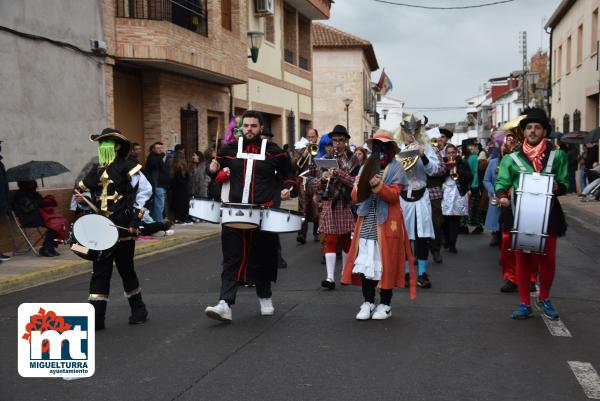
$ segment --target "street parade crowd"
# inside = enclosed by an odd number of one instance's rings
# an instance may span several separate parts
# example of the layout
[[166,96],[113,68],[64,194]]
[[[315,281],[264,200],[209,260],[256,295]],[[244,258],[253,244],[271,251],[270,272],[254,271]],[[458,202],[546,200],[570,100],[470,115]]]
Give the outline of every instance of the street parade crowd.
[[[407,288],[411,300],[416,297],[417,288],[427,290],[436,284],[429,270],[430,263],[443,264],[443,251],[455,254],[465,245],[469,236],[490,232],[490,246],[497,247],[503,278],[499,291],[519,293],[520,301],[511,318],[524,319],[532,316],[531,294],[540,290],[534,305],[552,321],[560,317],[549,297],[556,267],[556,240],[566,233],[566,222],[558,197],[567,193],[573,185],[567,152],[548,139],[551,128],[544,110],[532,108],[496,131],[485,148],[475,140],[465,140],[460,146],[450,143],[454,132],[442,127],[427,128],[427,116],[407,115],[396,132],[379,130],[360,148],[349,144],[351,136],[343,125],[337,125],[327,134],[312,128],[287,152],[273,141],[273,134],[265,129],[262,114],[248,109],[229,129],[218,148],[193,154],[190,166],[180,144],[167,159],[161,142],[152,145],[144,167],[140,164],[141,145],[131,142],[119,131],[108,127],[90,139],[98,146],[98,157],[83,168],[74,190],[72,206],[79,214],[70,232],[49,224],[41,255],[52,256],[59,241],[66,242],[77,255],[93,262],[88,299],[95,309],[97,330],[103,329],[114,263],[120,276],[131,308],[130,324],[145,323],[148,313],[134,266],[135,240],[144,235],[172,233],[169,214],[175,224],[190,224],[197,219],[221,225],[222,260],[214,263],[221,268],[221,283],[217,303],[204,311],[209,318],[230,322],[239,286],[255,287],[261,315],[275,314],[271,284],[277,280],[278,268],[286,267],[278,234],[295,231],[299,246],[311,240],[319,242],[323,268],[322,291],[335,291],[337,285],[356,285],[362,289],[356,320],[381,320],[391,318],[393,288]],[[22,208],[57,206],[36,192],[35,182],[23,181],[14,197]],[[282,201],[298,197],[298,211],[282,209]],[[17,207],[20,220],[45,217]],[[335,268],[341,258],[341,272]],[[533,208],[547,212],[535,214]]]

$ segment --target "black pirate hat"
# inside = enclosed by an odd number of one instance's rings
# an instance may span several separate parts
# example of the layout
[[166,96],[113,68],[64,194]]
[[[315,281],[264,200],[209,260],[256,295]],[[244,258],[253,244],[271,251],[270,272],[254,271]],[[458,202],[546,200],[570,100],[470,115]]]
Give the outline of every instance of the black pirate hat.
[[331,138],[336,135],[342,135],[346,137],[348,139],[352,138],[351,137],[348,132],[346,128],[342,125],[337,124],[334,128],[328,135]]
[[112,140],[121,145],[118,154],[122,156],[126,156],[129,152],[131,147],[131,144],[128,138],[124,136],[121,132],[115,129],[111,128],[104,128],[100,134],[94,134],[90,135],[90,140],[96,142],[101,142],[107,140]]

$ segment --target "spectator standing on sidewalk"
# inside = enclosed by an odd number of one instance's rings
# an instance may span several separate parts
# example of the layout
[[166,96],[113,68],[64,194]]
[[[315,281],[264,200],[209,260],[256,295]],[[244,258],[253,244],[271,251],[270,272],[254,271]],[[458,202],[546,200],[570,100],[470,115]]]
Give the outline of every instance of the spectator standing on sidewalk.
[[192,157],[192,164],[190,167],[190,191],[191,196],[196,197],[207,197],[208,185],[209,179],[206,173],[206,168],[205,157],[200,151],[196,151]]
[[154,202],[153,209],[151,214],[154,220],[160,222],[164,222],[164,211],[166,194],[169,187],[170,181],[169,172],[164,159],[165,155],[163,151],[163,143],[157,142],[151,146],[149,155],[146,161],[145,170],[146,176],[152,185],[154,196]]
[[142,147],[139,143],[135,142],[132,144],[132,148],[128,158],[133,161],[139,164],[141,163],[140,161],[142,157]]
[[[8,197],[9,193],[9,189],[7,176],[5,168],[2,162],[3,157],[0,154],[0,220],[1,222],[8,213],[9,209],[9,199]],[[0,253],[0,262],[10,260],[10,257],[4,254]],[[0,153],[1,151],[1,146],[2,142],[0,139]]]
[[189,189],[190,175],[188,169],[188,165],[185,158],[185,153],[181,151],[176,151],[170,167],[171,186],[170,199],[170,204],[174,219],[174,224],[184,224],[191,223],[189,215]]

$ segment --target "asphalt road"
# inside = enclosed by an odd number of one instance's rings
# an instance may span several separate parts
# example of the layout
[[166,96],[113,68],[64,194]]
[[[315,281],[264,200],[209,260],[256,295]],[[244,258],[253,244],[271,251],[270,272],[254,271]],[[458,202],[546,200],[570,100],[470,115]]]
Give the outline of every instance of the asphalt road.
[[552,299],[572,337],[554,337],[539,316],[525,321],[513,321],[508,317],[518,303],[517,294],[500,294],[502,281],[496,248],[487,246],[488,235],[461,236],[458,255],[444,254],[444,264],[429,266],[433,289],[419,291],[416,302],[409,302],[406,290],[394,290],[393,317],[386,321],[357,322],[354,317],[361,302],[360,288],[344,287],[329,292],[319,289],[324,273],[317,244],[296,245],[293,234],[282,236],[283,251],[290,268],[280,271],[273,298],[276,311],[274,317],[261,317],[254,289],[240,289],[231,324],[222,324],[205,317],[203,308],[218,301],[220,242],[216,239],[140,261],[137,265],[151,319],[145,325],[131,326],[126,323],[129,312],[118,275],[113,274],[113,297],[109,305],[106,330],[96,333],[96,373],[92,378],[73,381],[19,377],[17,370],[17,307],[24,302],[83,302],[87,296],[88,276],[82,276],[0,297],[0,400],[335,400],[517,400],[566,401],[589,400],[567,363],[571,361],[589,362],[600,371],[600,282],[598,234],[572,223],[567,237],[559,240],[557,273]]

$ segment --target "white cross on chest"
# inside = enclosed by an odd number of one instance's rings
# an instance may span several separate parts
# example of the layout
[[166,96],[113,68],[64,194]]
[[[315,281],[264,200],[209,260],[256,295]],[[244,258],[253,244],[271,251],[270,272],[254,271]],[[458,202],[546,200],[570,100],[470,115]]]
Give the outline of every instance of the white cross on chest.
[[266,152],[267,139],[262,139],[261,145],[261,149],[259,154],[251,153],[243,153],[243,137],[238,138],[238,149],[237,153],[236,158],[241,159],[245,159],[247,160],[245,176],[244,181],[244,186],[242,199],[242,203],[247,204],[249,199],[250,192],[250,188],[252,177],[254,161],[257,160],[264,161]]

